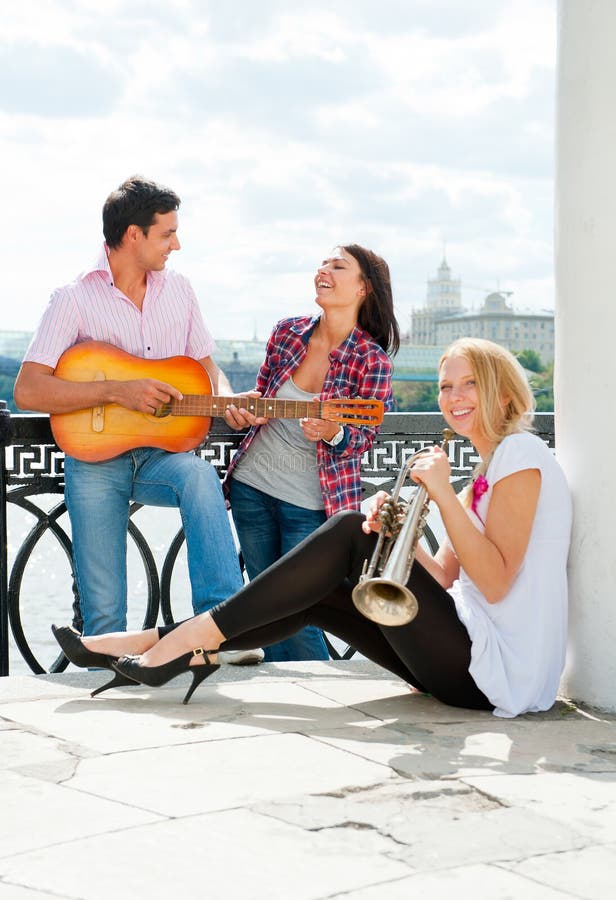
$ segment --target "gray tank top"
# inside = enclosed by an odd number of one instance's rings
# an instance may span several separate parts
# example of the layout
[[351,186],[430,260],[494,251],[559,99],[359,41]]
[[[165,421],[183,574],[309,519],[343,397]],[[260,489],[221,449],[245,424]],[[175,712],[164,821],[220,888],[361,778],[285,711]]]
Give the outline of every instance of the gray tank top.
[[[315,444],[306,440],[297,419],[270,419],[266,425],[260,428],[247,451],[234,471],[233,478],[283,501],[308,509],[325,509],[318,474]],[[290,377],[280,388],[276,394],[276,398],[304,401],[313,400],[314,394],[299,389]]]

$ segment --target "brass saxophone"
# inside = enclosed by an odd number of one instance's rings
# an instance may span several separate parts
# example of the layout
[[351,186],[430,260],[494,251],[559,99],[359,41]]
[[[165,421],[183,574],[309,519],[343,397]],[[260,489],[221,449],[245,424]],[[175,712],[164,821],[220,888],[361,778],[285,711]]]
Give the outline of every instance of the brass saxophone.
[[[414,463],[419,457],[429,452],[431,448],[425,448],[408,458],[400,471],[392,495],[382,504],[379,514],[382,525],[370,562],[366,560],[358,583],[352,591],[353,604],[367,618],[382,625],[393,626],[403,625],[413,620],[418,611],[417,599],[407,586],[418,543],[423,533],[429,509],[429,501],[427,491],[423,485],[418,486],[402,520],[403,510],[399,502],[399,495]],[[442,450],[446,450],[449,442],[454,436],[454,432],[447,427],[443,432]]]

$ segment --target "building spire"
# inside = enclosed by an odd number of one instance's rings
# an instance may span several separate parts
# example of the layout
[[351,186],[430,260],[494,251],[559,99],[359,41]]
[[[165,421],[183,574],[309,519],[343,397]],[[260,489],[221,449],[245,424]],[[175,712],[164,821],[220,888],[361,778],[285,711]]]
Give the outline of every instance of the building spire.
[[443,256],[442,261],[437,271],[437,279],[441,281],[451,281],[451,270],[447,263],[446,256],[446,241],[443,241]]

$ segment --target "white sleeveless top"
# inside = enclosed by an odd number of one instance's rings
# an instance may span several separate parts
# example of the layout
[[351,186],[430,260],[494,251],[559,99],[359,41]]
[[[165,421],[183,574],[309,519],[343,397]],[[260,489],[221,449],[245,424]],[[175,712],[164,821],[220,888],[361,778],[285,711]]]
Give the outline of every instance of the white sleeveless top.
[[507,476],[526,469],[538,469],[541,474],[541,485],[536,514],[526,554],[521,567],[507,595],[499,602],[490,605],[463,569],[451,590],[459,617],[469,632],[472,643],[470,672],[477,684],[495,707],[494,715],[508,717],[550,708],[555,701],[564,665],[567,635],[567,563],[572,517],[571,499],[564,475],[549,448],[536,435],[524,433],[507,436],[497,447],[486,473],[488,489],[477,504],[477,514],[468,511],[476,527],[483,532],[494,485]]

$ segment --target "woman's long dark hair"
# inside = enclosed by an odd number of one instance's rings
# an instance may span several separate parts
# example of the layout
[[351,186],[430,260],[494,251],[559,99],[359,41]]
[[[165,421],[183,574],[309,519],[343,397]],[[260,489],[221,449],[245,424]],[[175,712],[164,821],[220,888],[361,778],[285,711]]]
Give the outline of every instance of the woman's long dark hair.
[[369,333],[377,344],[388,353],[394,354],[398,351],[400,344],[399,326],[394,314],[392,290],[389,269],[386,261],[370,250],[356,244],[342,245],[343,250],[356,258],[366,285],[366,297],[359,310],[358,317],[358,324]]

